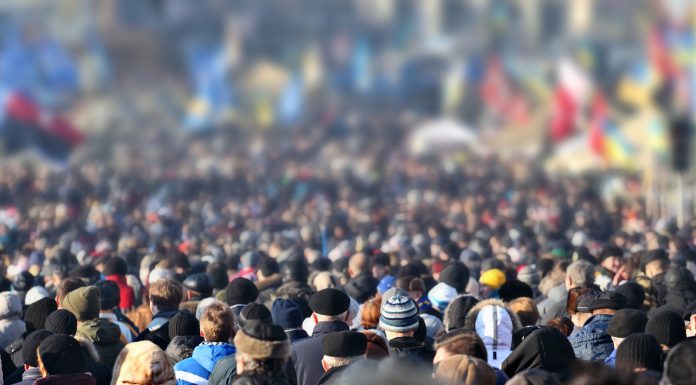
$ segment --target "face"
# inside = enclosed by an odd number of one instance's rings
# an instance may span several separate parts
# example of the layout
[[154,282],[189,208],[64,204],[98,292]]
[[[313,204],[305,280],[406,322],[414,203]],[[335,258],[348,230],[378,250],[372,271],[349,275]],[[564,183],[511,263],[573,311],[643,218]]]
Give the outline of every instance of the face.
[[688,322],[686,329],[687,337],[692,337],[696,336],[696,314],[692,314]]
[[625,261],[621,258],[616,256],[612,256],[605,259],[604,260],[601,264],[603,267],[612,272],[615,273],[623,266],[624,262]]

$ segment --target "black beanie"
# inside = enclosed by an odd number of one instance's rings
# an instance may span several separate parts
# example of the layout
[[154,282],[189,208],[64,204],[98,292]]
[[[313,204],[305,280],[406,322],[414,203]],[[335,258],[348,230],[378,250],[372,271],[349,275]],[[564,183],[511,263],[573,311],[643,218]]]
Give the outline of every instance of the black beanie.
[[449,304],[445,311],[443,322],[447,332],[465,327],[466,317],[469,312],[479,301],[476,297],[469,295],[464,295],[456,298]]
[[100,310],[110,310],[116,307],[118,303],[115,292],[111,286],[107,281],[98,281],[95,285],[99,291],[100,299]]
[[645,333],[653,335],[657,339],[660,344],[665,345],[671,348],[683,341],[686,340],[686,333],[684,321],[678,313],[668,309],[657,310],[649,319],[645,328]]
[[693,364],[696,362],[696,341],[692,340],[688,340],[671,349],[664,363],[664,371],[662,381],[663,385],[692,385],[696,374],[696,365]]
[[625,296],[626,298],[626,308],[633,309],[642,309],[645,298],[645,291],[643,287],[637,283],[632,281],[628,281],[623,283],[616,287],[615,291]]
[[253,320],[265,323],[272,323],[272,316],[270,311],[264,305],[255,303],[250,303],[244,307],[241,311],[237,320],[237,323],[240,328],[244,326],[248,322]]
[[85,372],[85,366],[82,348],[78,342],[73,337],[65,335],[54,334],[41,342],[38,349],[38,353],[45,369],[49,375],[62,375],[82,373]]
[[441,271],[439,278],[439,282],[443,282],[456,289],[458,294],[459,292],[461,294],[466,292],[466,287],[469,281],[470,274],[468,268],[464,264],[460,263],[451,263]]
[[225,299],[230,306],[238,305],[240,304],[245,305],[254,302],[258,297],[258,290],[254,283],[247,279],[243,278],[236,278],[227,285],[225,292]]
[[24,364],[32,367],[38,367],[37,349],[42,341],[53,334],[53,333],[47,330],[41,329],[42,330],[37,330],[31,333],[25,337],[24,342],[22,348],[22,356]]
[[615,313],[611,320],[608,322],[607,332],[610,336],[620,338],[625,338],[632,334],[638,333],[642,333],[645,331],[645,327],[648,320],[647,316],[644,311],[633,309],[621,309]]
[[104,276],[114,275],[125,276],[128,272],[128,268],[125,260],[119,257],[112,257],[107,260],[104,265],[103,272]]
[[28,306],[24,314],[24,319],[27,331],[31,332],[35,330],[44,329],[46,320],[49,315],[57,309],[57,305],[54,299],[46,297],[35,302]]
[[515,299],[523,297],[532,298],[534,297],[533,291],[531,287],[527,284],[523,282],[516,279],[511,280],[507,280],[499,289],[499,293],[500,299],[505,302],[509,302]]
[[45,328],[55,334],[63,334],[72,336],[76,334],[77,328],[77,318],[70,311],[63,309],[59,309],[50,314],[46,320],[45,324]]
[[170,319],[168,329],[168,333],[170,340],[178,336],[196,336],[200,335],[200,326],[199,322],[194,315],[187,311],[182,311]]
[[269,277],[280,272],[279,264],[274,258],[268,257],[264,257],[260,262],[258,266],[258,270],[260,270],[264,277]]
[[619,346],[616,353],[616,365],[617,369],[623,370],[628,372],[632,372],[636,369],[643,368],[659,372],[662,370],[662,350],[660,344],[655,337],[649,334],[641,333],[629,335]]

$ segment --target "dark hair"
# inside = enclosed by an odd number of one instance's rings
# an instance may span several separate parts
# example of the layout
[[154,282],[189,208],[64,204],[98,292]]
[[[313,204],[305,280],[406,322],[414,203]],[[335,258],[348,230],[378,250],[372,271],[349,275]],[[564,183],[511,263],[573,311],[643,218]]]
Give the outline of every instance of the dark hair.
[[574,328],[573,322],[569,318],[565,317],[559,317],[548,321],[547,325],[554,328],[558,330],[567,337],[573,332]]
[[162,279],[155,282],[150,286],[149,295],[150,302],[157,307],[159,311],[174,310],[178,309],[180,303],[181,303],[183,294],[181,286],[178,282],[170,279]]
[[443,349],[450,353],[467,355],[487,361],[487,353],[485,345],[480,336],[474,331],[466,329],[457,329],[444,335],[437,340],[435,345],[435,349]]
[[578,288],[573,288],[568,291],[567,299],[566,304],[566,310],[567,314],[571,316],[576,314],[577,310],[578,300],[580,296],[586,292],[592,289],[585,287],[576,287]]
[[82,287],[86,286],[85,282],[81,279],[77,277],[67,277],[61,281],[58,285],[56,289],[56,298],[59,303],[62,303],[65,296],[72,291]]

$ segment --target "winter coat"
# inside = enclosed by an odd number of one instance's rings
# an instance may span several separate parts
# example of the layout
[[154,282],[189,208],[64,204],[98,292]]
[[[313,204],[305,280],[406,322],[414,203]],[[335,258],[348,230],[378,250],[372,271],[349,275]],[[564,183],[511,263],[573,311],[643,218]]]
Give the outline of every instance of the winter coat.
[[210,375],[218,361],[225,357],[235,354],[236,350],[234,346],[228,343],[203,342],[194,349],[192,356],[178,363],[174,366],[177,385],[207,385]]
[[337,366],[339,367],[334,367],[325,372],[319,381],[319,385],[330,385],[339,383],[339,378],[341,374],[348,366]]
[[432,365],[433,360],[436,352],[431,348],[411,337],[398,337],[389,341],[389,355],[392,357],[402,358],[413,357],[422,361],[428,365]]
[[169,344],[165,352],[170,361],[173,365],[183,360],[191,357],[193,353],[193,350],[203,342],[203,338],[199,336],[176,336]]
[[26,331],[25,322],[21,319],[22,315],[22,303],[17,295],[8,292],[0,293],[0,349],[4,350],[12,343],[20,337]]
[[83,334],[78,333],[73,337],[79,342],[82,349],[82,354],[86,369],[94,378],[97,385],[110,385],[112,373],[112,366],[103,363],[95,344]]
[[134,306],[135,297],[133,288],[127,285],[126,277],[114,274],[106,276],[106,280],[113,281],[118,285],[120,297],[119,308],[124,311],[127,311],[133,308]]
[[123,342],[128,343],[132,342],[135,337],[128,325],[122,322],[118,321],[117,316],[111,313],[100,313],[99,318],[104,319],[110,322],[119,327],[122,336]]
[[286,331],[286,334],[290,340],[291,344],[293,344],[309,337],[308,333],[305,330],[301,329],[296,329],[292,330]]
[[77,330],[77,336],[83,337],[92,342],[97,350],[101,362],[111,370],[118,355],[125,345],[121,340],[121,330],[116,324],[104,319],[95,319],[87,321],[79,322]]
[[231,385],[233,381],[237,375],[236,368],[236,359],[235,354],[221,359],[218,361],[210,375],[208,382],[209,385]]
[[16,385],[33,385],[36,380],[42,377],[42,375],[40,371],[40,368],[36,367],[31,367],[23,373],[21,377],[22,379],[21,381],[16,383]]
[[281,275],[278,273],[276,273],[267,278],[262,281],[255,282],[256,287],[259,291],[257,302],[266,305],[269,309],[272,307],[272,303],[274,299],[276,290],[281,286],[282,282]]
[[488,354],[488,364],[494,368],[500,368],[500,365],[511,352],[512,342],[512,335],[523,327],[517,315],[506,307],[504,303],[497,299],[487,299],[479,302],[470,310],[465,320],[465,328],[476,331],[483,341]]
[[36,385],[96,385],[95,380],[92,376],[88,374],[78,373],[79,374],[59,375],[52,375],[42,378],[37,379],[34,383]]
[[145,331],[153,319],[153,315],[148,305],[146,304],[142,304],[132,311],[126,313],[126,317],[131,320],[138,330]]
[[272,376],[274,377],[263,375],[242,375],[234,379],[233,384],[236,385],[290,385],[290,383],[286,377],[282,376]]
[[611,353],[614,349],[612,339],[607,333],[608,324],[613,316],[604,314],[597,314],[589,318],[580,330],[572,334],[568,338],[577,358],[587,361],[604,361]]
[[24,363],[23,361],[22,350],[25,337],[29,334],[26,330],[17,338],[4,349],[11,357],[12,361],[16,367],[22,367]]
[[665,276],[666,289],[665,304],[677,310],[679,314],[683,313],[687,305],[696,300],[696,283],[691,272],[687,269],[683,267],[673,267],[668,270]]
[[312,336],[308,338],[291,345],[291,352],[288,367],[289,371],[288,376],[295,376],[297,385],[318,385],[319,381],[324,374],[324,370],[321,363],[323,356],[323,348],[322,343],[324,334],[349,330],[348,325],[340,321],[330,321],[328,322],[321,322],[315,325]]
[[541,369],[556,374],[559,378],[564,379],[568,376],[570,366],[575,359],[575,355],[570,344],[563,334],[555,328],[549,327],[543,327],[528,335],[506,359],[502,364],[502,370],[511,378],[516,374],[529,369]]
[[115,363],[113,372],[114,376],[113,385],[175,385],[176,381],[173,367],[162,350],[154,344],[148,341],[142,341],[129,344],[125,347],[119,355]]
[[171,310],[169,311],[162,311],[155,315],[152,320],[143,331],[136,337],[135,341],[140,341],[147,340],[153,342],[163,350],[165,351],[170,341],[168,329],[169,325],[169,320],[174,316],[179,313],[179,310]]

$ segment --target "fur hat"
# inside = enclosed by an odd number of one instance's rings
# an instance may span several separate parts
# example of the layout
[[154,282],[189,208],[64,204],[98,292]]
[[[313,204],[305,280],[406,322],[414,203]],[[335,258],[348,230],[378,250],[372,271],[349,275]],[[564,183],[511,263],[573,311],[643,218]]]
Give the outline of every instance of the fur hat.
[[153,343],[149,341],[141,341],[128,344],[119,354],[114,364],[112,385],[176,385],[175,373],[172,365],[163,351]]
[[234,339],[234,344],[238,351],[254,359],[287,358],[290,353],[290,344],[287,336],[282,328],[278,325],[256,321],[249,321],[239,330]]

